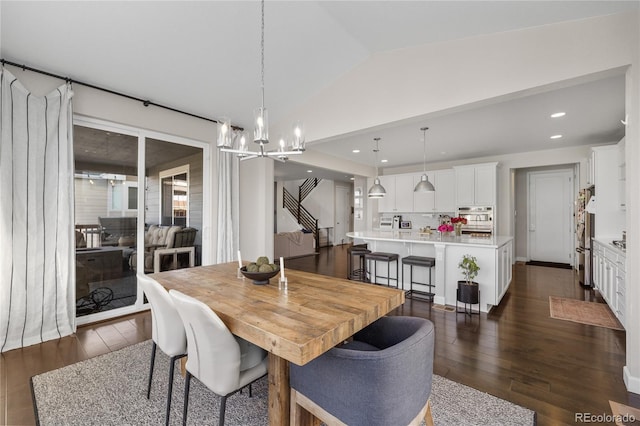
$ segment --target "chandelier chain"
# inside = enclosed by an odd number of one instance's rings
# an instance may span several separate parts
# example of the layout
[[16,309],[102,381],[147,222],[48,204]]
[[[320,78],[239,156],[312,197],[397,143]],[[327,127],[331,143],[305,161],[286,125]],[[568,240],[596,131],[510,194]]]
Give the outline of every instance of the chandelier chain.
[[265,21],[264,6],[264,0],[262,0],[261,5],[261,80],[262,102],[262,108],[264,108],[264,31],[265,33],[264,26]]

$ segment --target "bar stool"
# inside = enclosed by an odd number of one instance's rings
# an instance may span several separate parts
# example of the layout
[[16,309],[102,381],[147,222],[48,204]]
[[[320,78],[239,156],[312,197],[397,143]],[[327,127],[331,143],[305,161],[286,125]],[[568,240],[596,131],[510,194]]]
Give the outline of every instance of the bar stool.
[[[348,279],[351,280],[365,281],[366,278],[365,273],[365,264],[364,255],[371,253],[371,250],[368,250],[366,246],[352,246],[347,249],[347,256],[348,254],[347,265]],[[354,255],[358,257],[358,268],[353,268],[353,259]]]
[[[399,255],[394,253],[376,252],[365,254],[365,276],[368,270],[372,270],[368,268],[369,264],[369,261],[373,261],[373,274],[370,274],[369,281],[377,285],[377,278],[387,278],[387,286],[390,286],[390,281],[393,280],[396,282],[396,288],[398,288],[399,268],[398,262],[399,260]],[[387,262],[387,276],[377,276],[377,262]],[[390,277],[390,263],[395,261],[396,267],[396,273],[395,278]]]
[[[433,285],[432,280],[432,269],[435,265],[435,258],[431,257],[415,256],[409,256],[402,258],[402,282],[404,283],[404,265],[410,265],[410,289],[406,294],[412,298],[417,295],[419,299],[425,296],[428,300],[433,301],[434,294],[432,290]],[[424,283],[413,281],[413,266],[420,267],[429,267],[429,283]],[[429,287],[429,291],[427,292],[413,290],[413,284],[421,284]]]

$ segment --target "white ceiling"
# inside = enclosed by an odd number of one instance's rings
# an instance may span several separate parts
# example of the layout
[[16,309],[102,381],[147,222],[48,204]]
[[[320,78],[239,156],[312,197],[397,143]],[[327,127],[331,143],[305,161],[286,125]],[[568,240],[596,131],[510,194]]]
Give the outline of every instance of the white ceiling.
[[[260,4],[255,1],[154,1],[30,2],[0,1],[0,56],[7,59],[213,118],[229,116],[234,124],[249,128],[253,110],[260,102]],[[626,11],[638,8],[638,1],[386,1],[267,1],[265,8],[265,93],[272,124],[318,92],[377,52]],[[624,118],[624,77],[610,77],[531,96],[525,93],[493,100],[458,111],[447,111],[399,123],[384,124],[384,128],[364,129],[348,135],[337,135],[324,141],[309,141],[308,148],[372,165],[373,137],[382,137],[380,158],[389,160],[383,167],[422,163],[421,126],[430,126],[427,136],[428,162],[545,149],[552,146],[596,143],[615,140],[624,134],[619,120]],[[285,167],[276,165],[278,175],[308,170],[289,163]],[[547,116],[558,109],[568,112],[564,119],[552,120]],[[559,132],[565,136],[553,143],[548,136]],[[357,147],[363,151],[357,157],[350,151]]]

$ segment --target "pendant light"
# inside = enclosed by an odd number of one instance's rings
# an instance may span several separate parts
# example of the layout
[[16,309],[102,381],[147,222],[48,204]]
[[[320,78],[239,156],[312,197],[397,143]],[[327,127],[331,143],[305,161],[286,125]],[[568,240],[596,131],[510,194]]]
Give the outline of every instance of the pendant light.
[[423,174],[420,181],[414,188],[414,192],[434,192],[435,188],[431,182],[429,182],[428,177],[426,173],[426,131],[430,128],[424,127],[419,130],[423,131]]
[[380,138],[373,138],[376,143],[375,149],[373,151],[375,154],[375,162],[376,176],[374,180],[374,185],[369,189],[368,194],[368,198],[382,198],[386,195],[386,191],[384,187],[380,183],[378,172],[378,155],[379,150],[378,145]]
[[267,150],[266,148],[269,143],[268,124],[268,117],[267,108],[265,108],[265,73],[264,69],[265,59],[265,50],[264,46],[265,32],[265,15],[264,10],[265,4],[265,0],[261,0],[261,42],[260,46],[261,58],[261,106],[254,110],[254,127],[253,138],[254,142],[257,146],[257,150],[249,150],[246,144],[246,135],[242,135],[239,146],[234,146],[236,138],[233,137],[232,132],[233,128],[229,119],[221,119],[218,128],[218,136],[217,145],[220,150],[224,152],[237,153],[239,158],[248,159],[259,157],[268,157],[276,160],[283,161],[287,160],[289,155],[302,154],[305,150],[305,145],[304,126],[299,122],[294,123],[293,128],[293,135],[289,145],[284,139],[281,139],[280,146],[274,150]]

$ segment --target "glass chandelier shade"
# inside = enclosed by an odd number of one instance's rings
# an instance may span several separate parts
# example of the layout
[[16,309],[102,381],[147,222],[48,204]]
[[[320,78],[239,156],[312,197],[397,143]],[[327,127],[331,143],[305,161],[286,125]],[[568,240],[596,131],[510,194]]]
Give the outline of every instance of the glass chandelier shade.
[[375,154],[375,164],[376,175],[373,186],[369,189],[368,194],[368,198],[383,198],[386,194],[385,188],[381,185],[378,173],[378,155],[379,149],[378,145],[380,138],[373,138],[376,143],[375,149],[373,150]]
[[219,121],[217,139],[217,148],[223,148],[230,149],[233,147],[232,136],[232,129],[231,124],[229,119],[225,118],[221,118]]
[[419,130],[423,131],[423,174],[420,181],[414,188],[414,192],[434,192],[435,188],[433,184],[429,182],[428,177],[426,173],[426,131],[430,128],[424,127]]
[[254,143],[265,144],[269,142],[268,127],[268,114],[267,109],[263,107],[260,107],[254,110]]

